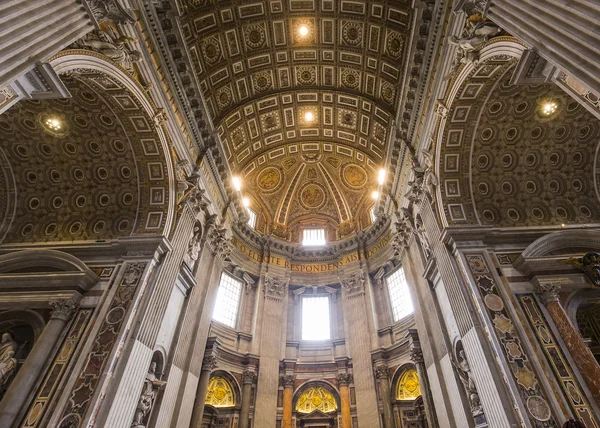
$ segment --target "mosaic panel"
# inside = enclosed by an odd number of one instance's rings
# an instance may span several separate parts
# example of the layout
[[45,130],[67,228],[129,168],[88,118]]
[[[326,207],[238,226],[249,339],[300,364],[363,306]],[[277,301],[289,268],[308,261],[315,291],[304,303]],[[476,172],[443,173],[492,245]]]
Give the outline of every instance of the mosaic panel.
[[525,405],[528,417],[532,425],[537,428],[559,428],[556,421],[531,361],[524,349],[521,338],[515,327],[515,323],[520,322],[514,320],[508,309],[502,294],[499,290],[493,273],[494,269],[489,266],[483,255],[466,255],[467,264],[475,281],[477,291],[483,300],[486,313],[492,325],[496,336],[501,346],[503,355],[510,369],[520,396]]
[[533,329],[537,340],[543,351],[565,395],[574,414],[587,428],[595,428],[599,427],[598,421],[594,416],[588,401],[582,391],[581,387],[572,370],[561,348],[556,341],[555,336],[543,315],[537,302],[532,294],[518,296],[521,307],[525,313],[532,329]]

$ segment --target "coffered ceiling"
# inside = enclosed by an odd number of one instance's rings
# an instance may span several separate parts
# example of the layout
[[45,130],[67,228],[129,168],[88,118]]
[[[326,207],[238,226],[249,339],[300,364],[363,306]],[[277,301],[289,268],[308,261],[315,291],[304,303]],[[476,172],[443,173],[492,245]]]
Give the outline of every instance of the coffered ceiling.
[[[283,235],[291,239],[288,229],[293,221],[302,221],[312,218],[321,207],[305,208],[301,194],[308,188],[321,189],[322,207],[331,206],[330,212],[320,212],[333,228],[356,226],[360,228],[366,223],[357,221],[358,210],[350,200],[365,200],[372,190],[377,169],[384,164],[401,90],[412,23],[412,13],[409,2],[391,1],[270,0],[257,2],[188,0],[180,23],[191,62],[210,114],[221,139],[225,153],[232,170],[244,179],[245,192],[253,199],[252,209],[260,210],[259,229],[266,231],[283,230]],[[288,200],[274,198],[260,186],[267,169]],[[352,171],[366,175],[359,186],[348,186],[343,171]],[[298,205],[293,215],[282,215],[282,211]],[[286,170],[285,165],[296,159],[295,166]]]

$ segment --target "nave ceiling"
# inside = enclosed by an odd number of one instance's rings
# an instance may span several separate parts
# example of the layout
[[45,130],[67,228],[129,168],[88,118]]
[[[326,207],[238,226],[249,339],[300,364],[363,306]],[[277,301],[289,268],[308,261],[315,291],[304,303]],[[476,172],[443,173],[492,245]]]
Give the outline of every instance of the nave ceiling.
[[213,123],[221,139],[226,157],[234,174],[240,175],[244,182],[243,194],[251,199],[251,208],[258,213],[257,230],[298,242],[298,224],[326,224],[329,240],[339,239],[370,224],[366,206],[372,206],[371,193],[376,187],[377,170],[384,166],[402,89],[413,18],[410,2],[328,1],[279,0],[258,2],[190,0],[181,6],[184,12],[180,22],[190,60]]

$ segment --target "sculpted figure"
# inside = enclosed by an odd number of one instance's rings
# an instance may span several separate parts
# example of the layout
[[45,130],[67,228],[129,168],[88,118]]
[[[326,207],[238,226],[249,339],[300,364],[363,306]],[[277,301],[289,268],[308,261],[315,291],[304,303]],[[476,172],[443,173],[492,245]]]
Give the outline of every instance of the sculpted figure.
[[452,67],[452,72],[445,78],[448,78],[456,73],[461,64],[477,63],[479,59],[479,52],[485,45],[489,39],[499,35],[502,31],[502,29],[490,21],[483,18],[478,14],[468,17],[466,26],[461,36],[451,36],[448,40],[449,44],[457,46],[456,55]]
[[156,368],[156,362],[152,362],[148,371],[146,378],[131,426],[131,428],[145,428],[144,420],[151,411],[153,403],[159,389],[163,387],[167,382],[159,380],[155,374]]
[[88,48],[106,56],[129,72],[134,74],[133,63],[141,61],[141,54],[137,51],[128,49],[125,43],[134,40],[126,36],[121,36],[117,34],[109,34],[104,32],[92,31],[77,43],[82,47]]
[[416,232],[424,252],[426,259],[429,259],[432,255],[431,247],[427,238],[425,229],[421,220],[418,216],[415,222],[415,230]]
[[0,390],[4,389],[8,381],[15,371],[17,366],[17,361],[14,356],[17,350],[17,343],[13,339],[10,333],[5,332],[2,336],[0,343]]
[[473,416],[476,416],[484,412],[481,403],[476,387],[471,375],[470,367],[463,349],[459,351],[458,362],[452,357],[452,362],[456,369],[468,395]]

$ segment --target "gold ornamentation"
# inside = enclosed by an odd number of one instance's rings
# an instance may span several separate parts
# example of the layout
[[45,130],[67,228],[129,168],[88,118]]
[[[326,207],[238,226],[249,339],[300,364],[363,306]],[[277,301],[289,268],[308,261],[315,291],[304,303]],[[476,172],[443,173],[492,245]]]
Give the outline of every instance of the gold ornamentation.
[[346,166],[343,170],[343,176],[345,183],[351,187],[360,187],[366,184],[367,180],[367,175],[365,171],[359,166],[354,164],[351,164]]
[[273,190],[278,187],[280,183],[282,178],[282,174],[276,167],[270,167],[265,169],[258,175],[257,179],[257,183],[260,188],[265,191],[269,191]]
[[330,413],[336,411],[338,407],[334,397],[325,387],[313,387],[306,390],[299,398],[296,405],[296,411],[300,413],[309,414],[316,410],[318,410],[324,413]]
[[325,201],[325,195],[322,189],[315,185],[307,185],[301,192],[301,201],[303,205],[307,208],[317,208],[321,206]]
[[216,376],[211,378],[209,384],[205,403],[214,407],[233,407],[235,404],[235,395],[233,387],[229,381],[222,377]]
[[421,396],[420,382],[418,376],[416,369],[407,369],[401,376],[397,384],[396,399],[405,401],[408,400],[413,400]]

